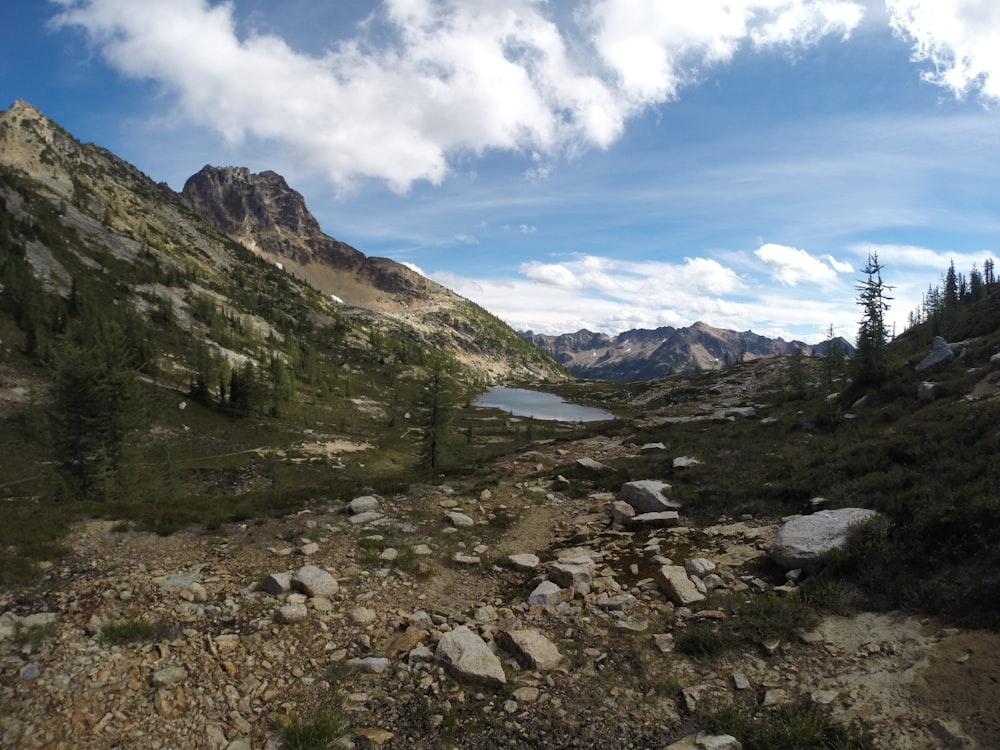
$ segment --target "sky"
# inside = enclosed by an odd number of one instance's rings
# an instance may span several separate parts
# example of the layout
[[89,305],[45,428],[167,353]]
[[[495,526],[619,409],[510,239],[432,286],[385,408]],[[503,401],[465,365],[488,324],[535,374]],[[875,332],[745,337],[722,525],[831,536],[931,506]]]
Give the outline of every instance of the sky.
[[861,315],[855,298],[869,254],[877,254],[893,298],[886,318],[901,333],[929,286],[939,284],[951,261],[964,274],[1000,252],[1000,4],[993,0],[358,0],[41,0],[6,8],[0,30],[0,109],[23,98],[81,139],[105,147],[176,190],[205,164],[277,171],[301,193],[325,232],[369,255],[392,257],[482,305],[517,329],[554,334],[586,329],[608,333],[695,323],[815,343],[832,330],[853,342]]

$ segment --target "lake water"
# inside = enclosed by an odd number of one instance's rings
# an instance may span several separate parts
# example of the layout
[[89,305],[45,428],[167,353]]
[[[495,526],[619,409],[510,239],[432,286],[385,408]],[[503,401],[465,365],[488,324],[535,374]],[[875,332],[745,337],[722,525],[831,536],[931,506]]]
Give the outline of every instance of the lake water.
[[495,387],[476,398],[472,405],[500,409],[508,412],[514,416],[531,417],[536,419],[569,422],[582,422],[601,421],[614,419],[614,415],[600,409],[573,404],[565,401],[557,395],[531,390],[501,387]]

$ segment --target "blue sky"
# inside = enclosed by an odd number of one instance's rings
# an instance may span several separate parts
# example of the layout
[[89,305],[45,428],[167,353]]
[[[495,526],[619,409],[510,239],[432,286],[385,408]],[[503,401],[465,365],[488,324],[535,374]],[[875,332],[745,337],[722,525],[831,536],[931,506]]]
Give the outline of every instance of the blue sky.
[[830,326],[853,341],[859,316],[854,291],[868,253],[877,251],[895,295],[889,315],[899,328],[953,259],[960,272],[997,255],[1000,220],[1000,4],[993,0],[550,0],[400,0],[322,3],[308,0],[61,0],[14,4],[0,28],[0,107],[24,98],[82,139],[106,147],[175,189],[206,163],[280,172],[302,194],[326,232],[364,251],[404,262],[491,310],[516,328],[549,333],[688,325],[699,320],[721,327],[817,342]]

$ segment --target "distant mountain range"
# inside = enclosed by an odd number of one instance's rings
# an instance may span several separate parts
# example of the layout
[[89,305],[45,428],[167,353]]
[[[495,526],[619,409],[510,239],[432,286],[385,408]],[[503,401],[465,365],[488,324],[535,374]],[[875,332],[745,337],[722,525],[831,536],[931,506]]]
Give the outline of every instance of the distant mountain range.
[[[581,378],[627,381],[650,379],[675,374],[721,369],[749,359],[788,355],[800,348],[808,356],[823,356],[830,349],[831,341],[811,345],[798,341],[787,342],[780,338],[773,339],[748,331],[740,332],[715,328],[700,321],[682,328],[662,327],[654,330],[640,329],[630,330],[613,337],[584,329],[573,333],[550,335],[521,332],[524,337],[552,355],[574,375]],[[832,341],[848,354],[853,354],[854,347],[841,336]]]

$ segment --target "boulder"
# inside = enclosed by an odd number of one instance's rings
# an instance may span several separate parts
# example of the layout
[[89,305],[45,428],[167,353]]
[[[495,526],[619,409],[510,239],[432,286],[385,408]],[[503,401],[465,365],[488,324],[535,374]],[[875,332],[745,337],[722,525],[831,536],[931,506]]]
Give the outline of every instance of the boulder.
[[445,514],[446,516],[453,526],[458,527],[470,527],[474,525],[474,520],[466,514],[454,511]]
[[540,564],[540,560],[537,555],[530,553],[509,554],[508,563],[512,569],[519,572],[531,572],[537,569]]
[[705,595],[700,592],[683,567],[672,565],[663,565],[655,575],[657,583],[670,601],[679,606],[687,606],[705,600]]
[[305,604],[301,603],[289,603],[279,608],[274,615],[274,619],[278,622],[284,624],[290,624],[302,621],[308,618],[309,614]]
[[636,514],[635,509],[628,503],[617,499],[610,507],[610,512],[612,523],[618,524],[624,526],[629,524]]
[[576,465],[581,468],[593,471],[597,471],[604,470],[607,466],[593,459],[584,457],[576,460]]
[[679,514],[675,511],[656,512],[644,513],[636,515],[629,521],[628,525],[634,528],[641,529],[647,529],[675,527],[680,525]]
[[849,532],[853,527],[871,520],[878,515],[875,511],[861,508],[842,508],[844,509],[820,511],[814,514],[793,519],[781,525],[771,549],[771,556],[777,564],[787,570],[798,569],[812,570],[817,566],[820,556],[829,551],[843,547],[847,541]]
[[562,602],[562,593],[560,587],[555,583],[551,581],[542,581],[531,593],[528,598],[527,603],[532,606],[556,606]]
[[275,573],[267,576],[262,582],[260,587],[262,591],[273,596],[280,596],[291,590],[291,573]]
[[653,443],[647,443],[641,446],[640,451],[643,454],[659,453],[666,450],[665,444],[661,442],[655,442]]
[[672,464],[673,468],[686,468],[699,465],[703,462],[693,457],[687,456],[681,456],[673,459]]
[[916,372],[921,372],[950,362],[954,357],[951,347],[942,337],[938,336],[934,340],[931,350],[915,367]]
[[369,512],[377,511],[381,503],[379,497],[372,495],[368,495],[354,498],[347,506],[350,513],[354,515]]
[[689,575],[693,575],[702,578],[715,571],[716,567],[715,562],[703,557],[689,558],[685,563],[685,570]]
[[640,480],[625,483],[620,490],[619,499],[629,504],[639,513],[659,512],[680,509],[680,504],[667,499],[666,494],[671,489],[671,485],[662,481],[652,480]]
[[463,625],[443,635],[438,644],[435,655],[438,660],[444,662],[456,679],[478,685],[497,687],[506,684],[506,677],[500,661],[481,637]]
[[524,629],[512,631],[501,631],[497,633],[496,639],[499,646],[513,655],[523,664],[529,668],[541,671],[556,669],[562,661],[562,656],[555,645],[544,635],[536,629]]
[[332,574],[314,565],[305,565],[296,572],[292,579],[292,588],[311,597],[322,597],[329,598],[339,593],[339,584]]

